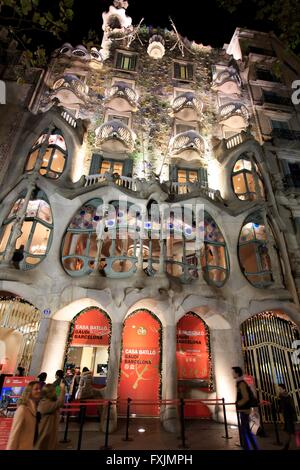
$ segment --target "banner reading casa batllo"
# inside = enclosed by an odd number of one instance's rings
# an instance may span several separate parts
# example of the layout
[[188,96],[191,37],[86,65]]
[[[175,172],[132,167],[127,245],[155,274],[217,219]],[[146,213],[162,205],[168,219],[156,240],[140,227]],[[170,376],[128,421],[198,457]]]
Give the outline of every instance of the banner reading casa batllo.
[[76,317],[72,334],[72,337],[70,345],[73,346],[109,346],[111,328],[109,319],[105,313],[100,310],[95,308],[96,309],[88,309],[84,311]]
[[[161,326],[159,321],[154,318],[151,314],[144,310],[139,310],[126,320],[123,331],[123,343],[120,373],[119,392],[119,396],[123,399],[131,398],[132,399],[155,401],[159,400],[161,375],[160,365],[161,345]],[[158,406],[154,405],[132,405],[132,411],[138,415],[151,416],[156,416],[159,412]],[[125,411],[124,405],[120,411]]]

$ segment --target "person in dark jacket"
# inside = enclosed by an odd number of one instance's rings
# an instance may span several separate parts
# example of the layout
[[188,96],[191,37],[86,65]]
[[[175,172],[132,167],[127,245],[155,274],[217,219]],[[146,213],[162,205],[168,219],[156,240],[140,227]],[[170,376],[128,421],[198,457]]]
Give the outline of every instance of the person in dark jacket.
[[292,438],[295,434],[295,422],[297,418],[296,415],[295,409],[293,405],[292,400],[287,391],[285,384],[281,383],[282,384],[278,384],[279,394],[279,410],[283,417],[284,423],[284,431],[287,433],[288,437],[284,446],[282,450],[288,450],[291,444]]
[[240,424],[240,428],[241,444],[245,450],[251,450],[251,446],[254,450],[258,450],[256,440],[250,429],[249,416],[254,403],[252,402],[253,398],[253,394],[249,386],[244,378],[242,369],[239,367],[232,367],[233,372],[233,376],[236,381],[237,389],[236,407],[239,415]]
[[43,372],[39,374],[37,378],[39,379],[39,382],[41,390],[43,389],[43,388],[46,384],[47,373]]

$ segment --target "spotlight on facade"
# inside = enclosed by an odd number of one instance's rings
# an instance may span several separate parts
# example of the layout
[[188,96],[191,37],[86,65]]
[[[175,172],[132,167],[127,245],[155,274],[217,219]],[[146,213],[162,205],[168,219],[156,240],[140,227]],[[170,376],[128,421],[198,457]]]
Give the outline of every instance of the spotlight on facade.
[[146,430],[143,428],[139,428],[138,431],[140,433],[144,433]]

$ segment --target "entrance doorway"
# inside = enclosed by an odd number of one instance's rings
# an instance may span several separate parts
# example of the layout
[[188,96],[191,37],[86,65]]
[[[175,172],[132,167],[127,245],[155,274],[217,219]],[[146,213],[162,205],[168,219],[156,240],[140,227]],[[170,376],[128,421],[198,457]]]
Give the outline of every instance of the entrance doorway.
[[[134,312],[126,318],[123,329],[119,387],[119,395],[121,400],[126,400],[130,398],[134,400],[147,401],[155,401],[161,399],[161,359],[162,337],[162,325],[158,318],[151,312],[145,309],[141,309]],[[155,405],[140,404],[131,406],[131,412],[137,416],[159,416],[159,406]],[[124,415],[126,412],[126,403],[124,402],[119,405],[119,414]]]
[[[271,402],[277,399],[278,393],[277,384],[284,383],[293,400],[295,408],[297,413],[298,421],[300,420],[300,364],[293,360],[294,350],[293,342],[300,339],[300,332],[296,325],[282,312],[271,311],[258,314],[246,320],[241,326],[242,344],[246,373],[254,377],[258,393],[259,399]],[[263,418],[265,422],[271,421],[272,417],[269,407],[263,407]]]
[[4,298],[0,299],[0,373],[5,374],[14,374],[18,365],[24,367],[26,375],[29,372],[32,356],[40,325],[41,315],[38,309],[21,298],[17,298],[12,294],[6,293]]
[[71,322],[68,342],[65,361],[65,368],[69,370],[79,366],[82,372],[83,367],[87,367],[93,373],[94,379],[94,384],[103,387],[106,385],[106,380],[108,367],[111,332],[111,321],[108,315],[97,307],[89,307],[78,314]]

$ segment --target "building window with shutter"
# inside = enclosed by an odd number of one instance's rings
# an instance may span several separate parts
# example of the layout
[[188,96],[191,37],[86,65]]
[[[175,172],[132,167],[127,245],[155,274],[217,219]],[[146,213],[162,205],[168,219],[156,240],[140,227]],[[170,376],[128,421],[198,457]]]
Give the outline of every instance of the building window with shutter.
[[176,80],[191,81],[194,79],[194,69],[193,64],[189,63],[179,62],[174,62],[173,78],[178,79]]
[[115,67],[118,69],[128,71],[134,71],[136,70],[137,60],[137,54],[130,54],[122,52],[117,51],[116,56],[116,60]]

